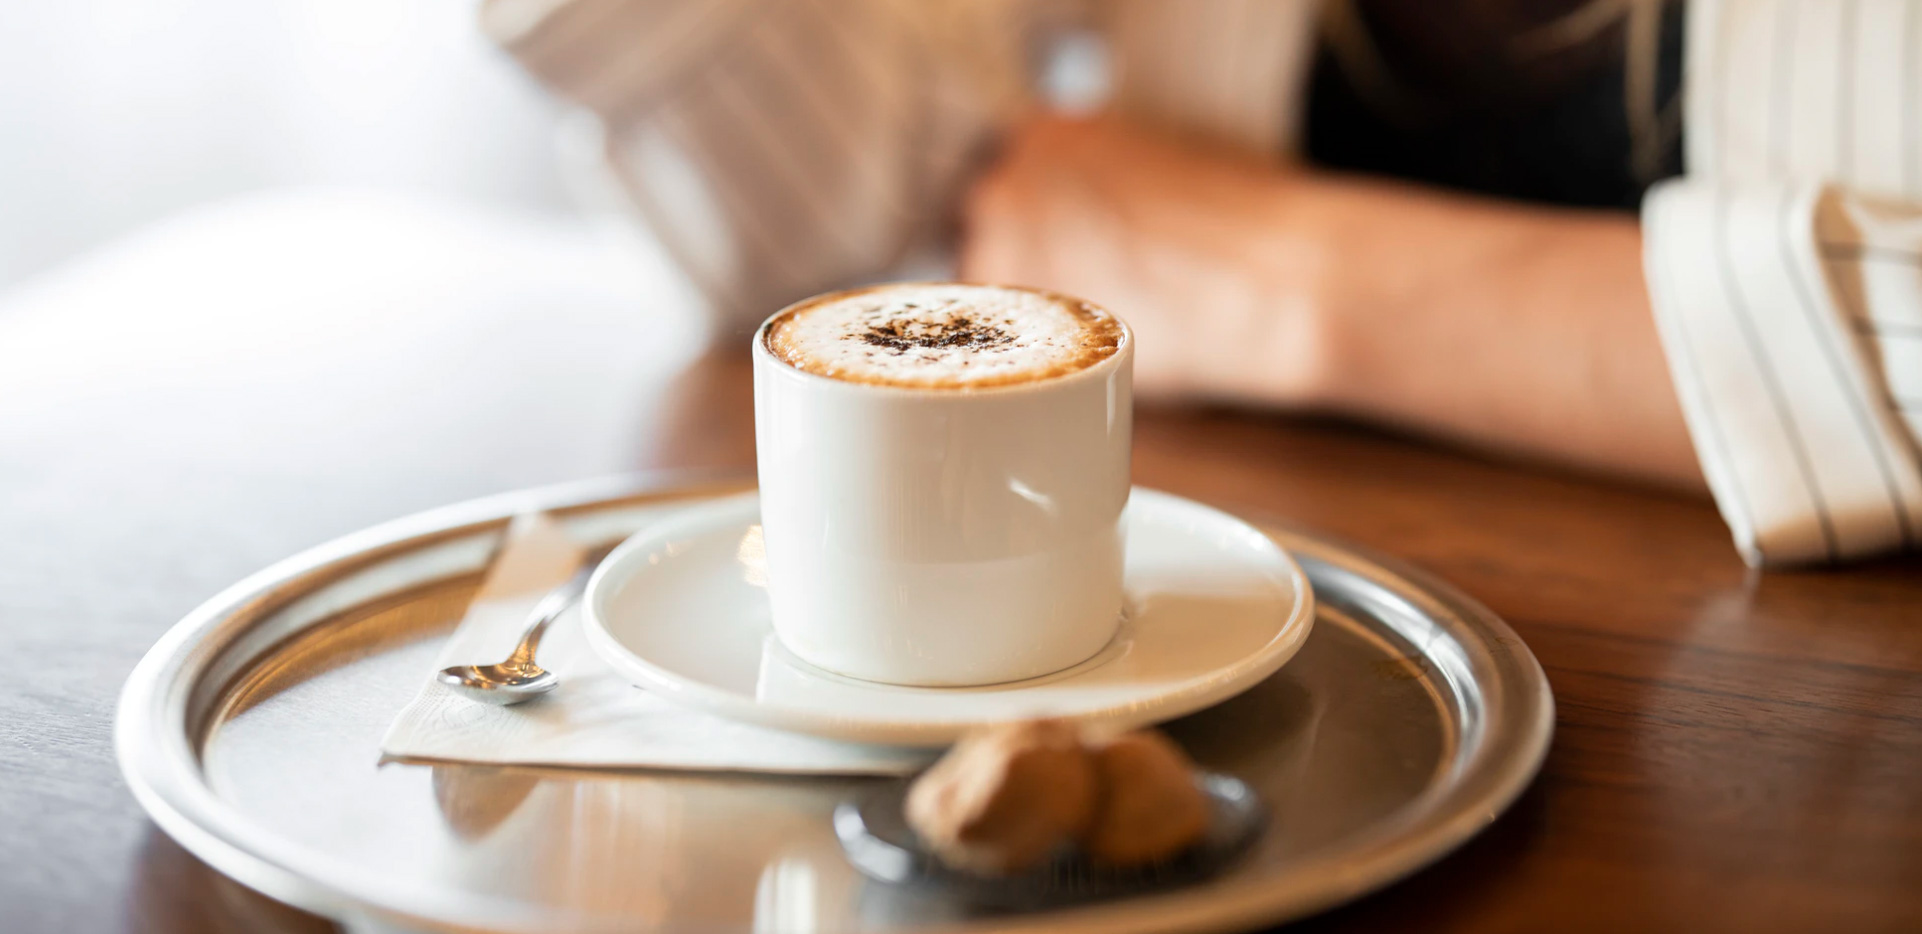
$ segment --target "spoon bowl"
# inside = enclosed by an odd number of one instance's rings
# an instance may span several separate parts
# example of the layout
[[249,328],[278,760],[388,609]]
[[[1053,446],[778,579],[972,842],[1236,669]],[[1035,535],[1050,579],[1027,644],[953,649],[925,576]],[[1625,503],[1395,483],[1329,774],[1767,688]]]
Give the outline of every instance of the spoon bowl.
[[456,665],[438,672],[439,683],[460,691],[472,699],[503,706],[517,703],[548,692],[559,685],[559,677],[535,665],[512,665],[503,663],[490,665]]

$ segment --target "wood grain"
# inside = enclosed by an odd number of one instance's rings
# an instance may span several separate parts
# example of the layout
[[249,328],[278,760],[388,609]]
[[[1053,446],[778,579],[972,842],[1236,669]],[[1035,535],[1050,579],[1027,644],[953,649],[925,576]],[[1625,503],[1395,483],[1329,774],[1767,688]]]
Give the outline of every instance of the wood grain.
[[[1542,776],[1514,808],[1458,853],[1386,891],[1304,923],[1307,930],[1537,931],[1541,930],[1922,931],[1922,563],[1907,557],[1831,571],[1755,574],[1742,567],[1710,503],[1526,465],[1498,463],[1348,425],[1232,412],[1142,408],[1135,469],[1139,482],[1322,531],[1405,559],[1458,585],[1508,620],[1543,661],[1558,698],[1557,735]],[[293,550],[384,518],[477,493],[611,470],[653,467],[752,467],[751,395],[744,358],[724,354],[689,365],[674,382],[645,388],[517,383],[518,403],[452,393],[429,406],[367,405],[351,413],[348,430],[313,420],[236,422],[228,449],[169,446],[171,436],[207,445],[207,407],[133,386],[113,405],[75,397],[63,412],[73,430],[31,433],[0,408],[10,444],[0,444],[0,614],[11,646],[34,666],[0,700],[0,811],[8,828],[0,852],[0,927],[24,931],[325,930],[326,923],[273,904],[213,874],[151,827],[120,783],[110,745],[111,704],[124,673],[172,621],[223,585]],[[627,392],[628,444],[560,455],[513,446],[584,393]],[[367,425],[403,425],[437,417],[437,456],[390,465],[353,443]],[[287,397],[327,390],[267,373],[229,379],[223,391]],[[403,384],[404,373],[356,363],[358,376]],[[303,432],[334,430],[327,445],[302,444]],[[98,327],[82,307],[70,327]]]

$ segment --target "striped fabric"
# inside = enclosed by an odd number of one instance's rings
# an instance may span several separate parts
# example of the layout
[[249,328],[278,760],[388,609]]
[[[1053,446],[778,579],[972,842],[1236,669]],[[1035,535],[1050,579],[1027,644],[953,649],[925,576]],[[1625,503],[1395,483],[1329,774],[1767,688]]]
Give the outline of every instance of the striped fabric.
[[1922,479],[1915,440],[1922,435],[1922,70],[1922,0],[1697,0],[1689,10],[1688,175],[1652,190],[1644,203],[1645,265],[1665,349],[1706,476],[1744,557],[1753,565],[1832,561],[1914,546],[1922,536]]

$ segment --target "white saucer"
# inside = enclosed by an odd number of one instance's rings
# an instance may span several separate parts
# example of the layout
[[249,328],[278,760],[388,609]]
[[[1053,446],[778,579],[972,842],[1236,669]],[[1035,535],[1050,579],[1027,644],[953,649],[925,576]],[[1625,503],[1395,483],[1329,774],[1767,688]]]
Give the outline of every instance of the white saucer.
[[631,682],[673,700],[742,721],[842,740],[909,745],[940,745],[977,726],[1038,715],[1068,716],[1124,727],[1160,722],[1218,703],[1265,679],[1295,654],[1312,627],[1313,599],[1306,578],[1293,560],[1257,529],[1228,514],[1169,494],[1135,488],[1126,514],[1128,607],[1120,634],[1095,657],[1064,671],[1025,681],[970,688],[905,687],[851,679],[815,667],[786,652],[772,632],[761,557],[758,498],[752,493],[693,506],[638,533],[615,550],[593,575],[584,602],[584,627],[594,652]]

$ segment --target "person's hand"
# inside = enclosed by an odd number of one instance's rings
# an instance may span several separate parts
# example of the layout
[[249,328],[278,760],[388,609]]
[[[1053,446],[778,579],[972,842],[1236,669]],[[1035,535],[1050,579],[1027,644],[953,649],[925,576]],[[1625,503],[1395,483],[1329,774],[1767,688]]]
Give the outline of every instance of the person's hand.
[[1194,147],[1115,122],[1047,118],[1028,124],[1013,134],[998,162],[972,188],[965,209],[960,275],[973,281],[1045,287],[1092,301],[1119,314],[1137,332],[1136,387],[1141,396],[1226,398],[1287,405],[1311,402],[1320,378],[1319,325],[1322,319],[1328,250],[1309,224],[1293,223],[1301,209],[1289,193],[1298,183],[1287,169],[1249,157]]

